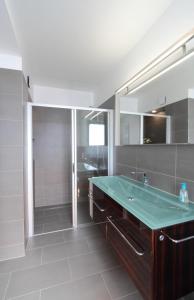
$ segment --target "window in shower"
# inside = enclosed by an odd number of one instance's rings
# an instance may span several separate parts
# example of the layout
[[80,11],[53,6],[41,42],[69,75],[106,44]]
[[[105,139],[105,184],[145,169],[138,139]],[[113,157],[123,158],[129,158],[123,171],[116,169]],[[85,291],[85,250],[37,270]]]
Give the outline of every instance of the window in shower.
[[89,124],[89,146],[104,146],[105,144],[105,125],[103,124]]

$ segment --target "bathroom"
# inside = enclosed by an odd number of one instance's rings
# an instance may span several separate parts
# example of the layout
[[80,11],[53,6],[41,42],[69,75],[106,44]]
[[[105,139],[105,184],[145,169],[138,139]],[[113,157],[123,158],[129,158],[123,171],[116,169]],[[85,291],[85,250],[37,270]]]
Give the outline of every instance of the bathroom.
[[0,34],[1,38],[0,53],[0,300],[83,300],[194,300],[194,260],[193,256],[194,242],[194,100],[194,2],[190,0],[151,0],[127,1],[92,1],[70,0],[49,1],[0,0]]

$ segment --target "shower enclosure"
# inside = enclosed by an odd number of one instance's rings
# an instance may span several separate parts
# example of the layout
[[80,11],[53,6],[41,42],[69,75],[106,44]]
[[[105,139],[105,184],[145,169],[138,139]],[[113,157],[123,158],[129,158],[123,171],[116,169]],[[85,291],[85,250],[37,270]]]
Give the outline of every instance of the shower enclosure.
[[89,210],[88,189],[89,184],[88,178],[95,176],[104,176],[112,173],[112,152],[113,148],[112,115],[112,111],[103,109],[93,109],[73,107],[73,108],[68,107],[34,104],[36,103],[29,103],[27,108],[28,122],[28,212],[29,236],[76,227],[90,224]]

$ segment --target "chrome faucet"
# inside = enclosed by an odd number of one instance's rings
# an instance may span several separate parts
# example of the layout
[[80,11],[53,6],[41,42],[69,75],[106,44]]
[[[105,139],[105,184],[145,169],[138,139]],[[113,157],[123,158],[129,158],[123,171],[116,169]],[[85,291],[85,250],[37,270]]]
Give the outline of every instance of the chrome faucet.
[[149,185],[149,180],[145,172],[143,171],[132,171],[131,174],[133,175],[138,174],[142,174],[143,176],[142,181],[144,185]]

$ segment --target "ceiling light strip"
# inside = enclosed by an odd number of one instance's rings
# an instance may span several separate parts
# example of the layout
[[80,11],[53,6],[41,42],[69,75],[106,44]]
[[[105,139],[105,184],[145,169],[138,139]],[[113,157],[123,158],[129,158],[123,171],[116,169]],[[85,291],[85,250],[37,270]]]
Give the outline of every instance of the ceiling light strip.
[[99,112],[95,114],[95,115],[90,118],[90,120],[92,120],[101,114],[103,112]]
[[94,111],[92,111],[90,112],[84,116],[84,119],[86,119],[94,113]]
[[183,51],[186,43],[190,41],[194,36],[194,28],[192,31],[186,34],[180,39],[165,51],[160,55],[157,57],[147,65],[140,71],[124,84],[118,89],[117,89],[115,93],[117,94],[119,93],[137,80],[144,75],[154,67],[156,66],[171,55],[176,51],[182,47],[183,47]]
[[154,80],[161,76],[167,72],[180,64],[188,59],[192,56],[194,55],[194,50],[192,51],[180,59],[179,59],[169,66],[156,74],[149,79],[141,83],[141,84],[134,88],[130,90],[129,89],[125,95],[128,95],[133,93],[137,91],[141,88],[145,86]]

